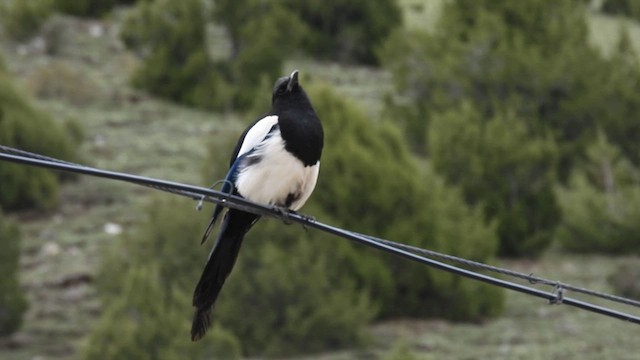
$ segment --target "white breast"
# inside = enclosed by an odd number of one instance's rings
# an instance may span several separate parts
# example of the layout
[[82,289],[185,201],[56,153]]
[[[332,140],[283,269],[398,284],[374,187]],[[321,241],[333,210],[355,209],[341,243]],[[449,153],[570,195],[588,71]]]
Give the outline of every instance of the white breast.
[[241,169],[236,180],[236,188],[243,197],[255,202],[272,205],[285,206],[287,198],[293,195],[295,198],[288,208],[298,210],[303,206],[315,188],[319,171],[319,162],[312,166],[306,166],[298,159],[284,149],[284,143],[279,132],[277,130],[273,135],[258,145],[250,156],[255,156],[261,159]]

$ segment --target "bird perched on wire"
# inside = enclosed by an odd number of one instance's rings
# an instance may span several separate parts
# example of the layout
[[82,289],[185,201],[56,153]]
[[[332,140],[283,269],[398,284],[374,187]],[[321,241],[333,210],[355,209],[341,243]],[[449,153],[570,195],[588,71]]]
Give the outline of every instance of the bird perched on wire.
[[[308,97],[299,82],[298,71],[294,71],[291,75],[277,80],[273,89],[271,109],[267,115],[257,120],[244,131],[235,147],[222,191],[239,196],[258,203],[276,206],[286,211],[300,209],[308,199],[315,187],[319,171],[320,159],[323,147],[323,128]],[[193,342],[201,339],[209,327],[212,308],[226,279],[235,263],[244,236],[260,217],[258,215],[229,208],[224,218],[218,237],[194,292],[193,305],[196,309],[193,320],[191,333]],[[206,241],[223,209],[221,205],[217,205],[212,218],[202,238],[202,244]]]

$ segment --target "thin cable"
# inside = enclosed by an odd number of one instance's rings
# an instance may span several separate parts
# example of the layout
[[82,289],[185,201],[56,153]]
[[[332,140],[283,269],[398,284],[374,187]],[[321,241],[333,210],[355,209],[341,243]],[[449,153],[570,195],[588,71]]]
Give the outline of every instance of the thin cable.
[[375,237],[363,234],[357,234],[379,242],[385,244],[401,249],[428,256],[456,263],[513,277],[525,280],[532,284],[539,284],[557,287],[559,286],[566,290],[582,293],[588,295],[631,306],[640,307],[640,301],[593,290],[535,276],[531,273],[528,274],[466,259],[442,253],[409,245]]
[[[555,287],[559,284],[565,289],[628,305],[640,307],[640,301],[635,300],[571,285],[535,276],[530,273],[528,274],[498,267],[462,258],[434,251],[371,236],[364,234],[357,234],[371,239],[397,248],[432,257],[501,274],[525,280],[533,284],[541,284]],[[22,156],[30,158],[43,160],[82,167],[88,167],[83,165],[57,159],[1,145],[0,146],[0,151],[10,154]],[[187,196],[193,199],[205,200],[202,195],[188,193],[183,191],[175,191],[167,187],[160,188],[156,186],[146,185],[146,186],[179,195]]]
[[[442,253],[409,245],[395,242],[379,238],[364,234],[357,234],[371,239],[397,248],[432,257],[501,274],[525,280],[533,284],[541,284],[555,287],[559,284],[565,289],[581,293],[632,306],[640,307],[640,301],[626,298],[571,285],[535,276],[530,273],[528,274],[498,267]],[[61,160],[1,145],[0,146],[0,151],[10,154],[59,163],[85,167],[84,165]],[[183,191],[173,191],[169,188],[159,188],[155,186],[146,185],[150,187],[180,195],[185,195],[194,199],[198,198],[204,200],[202,195],[192,194],[188,194]],[[209,188],[213,188],[216,184],[226,180],[221,180]]]
[[[637,324],[640,324],[640,317],[605,307],[564,296],[563,291],[568,285],[558,282],[554,282],[554,292],[548,292],[460,268],[418,255],[416,252],[453,260],[451,256],[357,233],[342,229],[318,222],[311,218],[294,212],[286,213],[278,208],[261,205],[236,196],[232,196],[210,189],[140,176],[97,169],[51,158],[0,145],[0,159],[16,163],[55,169],[138,184],[198,200],[202,199],[232,208],[250,212],[260,215],[269,216],[315,228],[319,230],[423,264],[462,276],[493,285],[546,299],[549,303],[564,304]],[[466,260],[467,265],[480,266],[485,269],[493,269],[505,274],[515,276],[512,271]],[[524,276],[528,280],[537,279],[530,276]],[[624,299],[631,301],[627,305],[636,305],[629,299]],[[589,295],[593,295],[597,293],[589,291]],[[611,296],[611,301],[618,297]]]
[[0,145],[0,152],[8,154],[20,156],[29,158],[42,160],[49,161],[57,163],[66,164],[81,167],[87,167],[87,166],[79,164],[58,159],[26,151],[10,147],[4,145]]

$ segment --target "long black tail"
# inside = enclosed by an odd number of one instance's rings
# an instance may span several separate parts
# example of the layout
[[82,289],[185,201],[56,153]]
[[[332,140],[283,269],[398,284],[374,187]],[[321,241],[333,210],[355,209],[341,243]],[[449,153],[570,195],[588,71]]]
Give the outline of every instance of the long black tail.
[[238,210],[230,209],[224,219],[219,236],[210,255],[203,272],[194,292],[193,299],[193,305],[196,309],[193,320],[191,334],[193,341],[197,341],[203,337],[209,327],[211,310],[227,277],[230,273],[234,265],[239,252],[244,235],[259,218],[257,215],[244,212]]

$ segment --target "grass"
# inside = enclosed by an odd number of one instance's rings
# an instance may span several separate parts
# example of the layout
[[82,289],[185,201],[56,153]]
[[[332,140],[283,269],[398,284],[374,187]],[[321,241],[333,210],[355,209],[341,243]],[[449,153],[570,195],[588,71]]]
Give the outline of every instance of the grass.
[[[419,328],[413,334],[411,343],[416,353],[424,352],[436,359],[604,359],[631,359],[635,357],[639,348],[634,339],[638,333],[637,326],[564,306],[548,305],[542,300],[509,291],[505,314],[495,321],[479,325],[467,324],[455,324],[433,321],[413,323]],[[509,262],[504,265],[522,271],[561,277],[563,281],[580,284],[591,288],[610,291],[604,281],[603,276],[613,271],[619,259],[594,256],[569,256],[552,252],[539,261],[533,263]],[[401,322],[397,329],[401,335],[411,337],[412,332],[404,330],[404,335],[401,329],[405,327]]]
[[635,21],[621,17],[607,15],[595,13],[590,15],[588,19],[590,39],[594,45],[599,47],[606,54],[610,54],[616,47],[619,43],[621,34],[628,33],[631,45],[636,54],[640,54],[640,25]]
[[438,19],[442,10],[443,5],[446,0],[400,0],[399,2],[403,10],[404,26],[409,29],[424,30],[433,30],[435,27]]
[[[10,69],[28,90],[42,69],[54,60],[84,75],[96,94],[84,102],[75,102],[66,96],[39,99],[39,105],[59,119],[76,118],[84,127],[86,138],[82,148],[86,162],[97,167],[201,185],[201,169],[206,143],[227,136],[236,136],[250,119],[239,118],[233,114],[214,114],[168,104],[149,97],[130,88],[127,83],[128,74],[136,65],[136,61],[117,41],[118,15],[109,20],[84,21],[63,17],[54,19],[63,25],[55,58],[23,44],[22,51],[16,51],[16,46],[2,41],[2,52]],[[0,360],[55,359],[71,359],[102,309],[91,281],[101,254],[115,239],[103,229],[107,223],[115,223],[127,228],[144,219],[138,211],[152,190],[88,177],[81,178],[64,186],[59,207],[49,213],[24,213],[16,215],[24,230],[22,269],[22,283],[27,290],[31,306],[22,330],[9,339],[0,341]],[[543,300],[509,292],[505,314],[498,319],[480,324],[461,324],[435,320],[398,320],[374,325],[371,329],[373,342],[372,347],[304,357],[299,359],[331,360],[361,358],[383,358],[392,352],[412,354],[416,359],[633,359],[640,351],[637,326],[564,306],[549,306]],[[390,75],[375,69],[322,64],[307,60],[287,62],[286,69],[298,68],[316,81],[329,83],[345,97],[361,105],[373,115],[380,111],[380,99],[391,84]],[[631,259],[562,254],[554,249],[537,261],[504,261],[503,266],[599,290],[611,291],[605,280],[620,263]],[[408,15],[407,26],[416,28],[432,24],[440,2],[403,0]],[[596,28],[616,29],[610,18],[593,17]],[[90,31],[93,26],[104,27],[104,35],[94,37]],[[594,34],[594,41],[609,43],[610,36],[598,37]],[[635,44],[640,34],[632,32]],[[197,239],[183,239],[192,242],[197,246]]]

